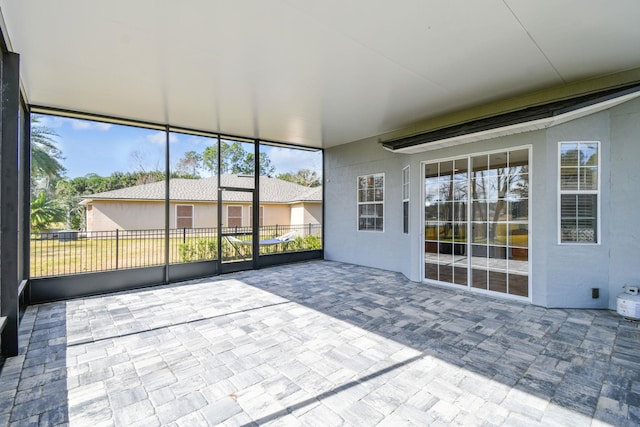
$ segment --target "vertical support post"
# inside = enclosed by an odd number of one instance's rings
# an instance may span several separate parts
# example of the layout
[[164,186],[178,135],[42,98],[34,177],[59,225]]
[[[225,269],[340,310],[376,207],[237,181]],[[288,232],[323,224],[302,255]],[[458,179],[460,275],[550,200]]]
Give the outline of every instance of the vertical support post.
[[252,237],[253,269],[257,269],[259,265],[258,260],[260,248],[259,243],[260,238],[259,221],[259,198],[260,190],[259,192],[260,184],[260,147],[259,140],[255,138],[254,143],[254,183],[252,217]]
[[[21,257],[21,272],[19,272],[19,279],[30,279],[31,260],[30,257],[30,199],[31,195],[30,182],[31,161],[30,150],[31,123],[30,112],[22,99],[22,106],[20,111],[23,113],[21,122],[22,130],[20,139],[19,158],[20,189],[19,210],[19,219],[21,222],[19,225],[19,234],[18,238],[21,243],[21,249],[19,257]],[[28,304],[30,300],[29,291],[29,287],[24,291],[28,293],[23,300]]]
[[3,52],[2,57],[0,112],[1,116],[0,147],[0,175],[2,179],[2,185],[0,191],[0,315],[8,317],[1,338],[1,345],[2,353],[8,356],[14,356],[18,354],[19,303],[18,299],[19,277],[18,271],[19,265],[18,234],[19,214],[18,210],[19,196],[19,174],[18,165],[19,129],[19,54]]
[[217,226],[217,240],[218,262],[219,267],[223,261],[222,236],[222,215],[223,211],[222,206],[222,198],[223,190],[222,192],[221,173],[221,148],[220,137],[218,134],[217,139],[217,166],[216,170],[217,178]]
[[164,247],[165,257],[165,266],[164,283],[167,284],[170,280],[169,268],[170,246],[170,192],[170,129],[168,125],[165,128],[165,135],[166,139],[165,144],[165,214],[165,243]]
[[326,211],[325,206],[326,200],[326,192],[327,182],[325,178],[326,176],[325,153],[323,148],[321,152],[322,156],[322,215],[320,235],[321,241],[321,248],[322,252],[321,259],[324,259],[325,237]]
[[115,269],[117,270],[119,267],[119,229],[115,229],[116,233],[115,246],[116,246],[115,251]]

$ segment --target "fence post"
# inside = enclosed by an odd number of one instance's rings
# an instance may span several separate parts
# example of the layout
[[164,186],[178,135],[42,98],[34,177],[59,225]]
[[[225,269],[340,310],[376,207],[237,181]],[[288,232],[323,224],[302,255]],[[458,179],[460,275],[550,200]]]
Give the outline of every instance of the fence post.
[[116,229],[116,240],[115,245],[116,243],[115,256],[115,268],[117,271],[119,263],[119,261],[118,263],[119,255],[119,229]]
[[312,231],[312,225],[311,223],[307,224],[309,225],[309,230],[308,235],[311,235]]
[[183,244],[186,243],[186,228],[183,228]]

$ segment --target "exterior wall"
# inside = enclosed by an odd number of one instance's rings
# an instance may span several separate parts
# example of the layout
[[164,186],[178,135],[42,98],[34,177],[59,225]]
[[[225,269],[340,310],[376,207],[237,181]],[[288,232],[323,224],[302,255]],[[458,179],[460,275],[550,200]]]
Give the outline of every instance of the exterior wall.
[[267,226],[278,225],[290,225],[290,206],[282,204],[281,205],[271,204],[267,205],[261,205],[264,207],[263,220],[263,225]]
[[[640,222],[636,218],[640,208],[640,169],[637,165],[640,154],[640,100],[634,100],[605,111],[547,129],[410,155],[396,154],[385,151],[374,138],[330,148],[325,151],[326,189],[325,258],[401,272],[414,281],[422,281],[423,222],[421,162],[525,146],[531,147],[530,179],[530,271],[532,283],[531,300],[533,304],[550,307],[601,308],[615,309],[617,296],[625,284],[640,285]],[[600,141],[600,242],[595,245],[558,244],[559,186],[558,181],[559,145],[560,141]],[[357,232],[356,176],[375,173],[385,173],[385,232]],[[401,188],[402,168],[410,164],[410,228],[408,236],[402,233]],[[600,297],[593,300],[591,288],[599,288]]]
[[291,224],[304,224],[304,208],[302,203],[298,203],[291,206],[290,215],[290,220]]
[[[93,207],[87,214],[87,231],[135,230],[144,229],[164,229],[164,202],[153,202],[133,201],[129,202],[96,200],[92,202]],[[307,203],[292,206],[287,204],[263,204],[263,222],[264,226],[273,225],[279,225],[321,223],[322,215],[322,205],[317,203]],[[194,228],[217,228],[217,205],[213,203],[172,202],[170,204],[170,228],[176,228],[176,205],[189,205],[194,207],[194,216],[193,220]],[[242,206],[242,226],[248,226],[251,220],[249,204],[232,203],[229,205]],[[300,221],[292,223],[293,209],[300,209],[298,214]],[[227,206],[226,203],[223,207],[223,222],[226,226]]]
[[291,216],[290,220],[291,224],[322,224],[322,203],[306,203],[297,203],[291,206]]
[[[546,290],[545,300],[547,307],[608,308],[609,249],[612,242],[609,235],[610,209],[610,131],[609,110],[549,128],[546,133],[547,154],[543,164],[548,166],[544,174],[546,189],[535,201],[539,204],[544,203],[548,208],[539,213],[538,220],[542,226],[533,237],[540,247],[540,251],[535,251],[538,263],[542,263],[534,283],[534,287],[543,288],[543,279]],[[601,242],[597,244],[558,244],[558,206],[559,202],[558,177],[559,149],[558,145],[560,141],[600,141],[601,211]],[[600,288],[600,299],[592,299],[590,288]]]
[[[164,203],[155,201],[149,202],[138,201],[134,202],[110,201],[97,200],[93,202],[93,208],[87,215],[87,231],[112,231],[117,230],[164,229]],[[194,227],[199,228],[217,227],[217,210],[215,204],[192,203],[172,203],[170,205],[170,228],[176,228],[176,205],[194,205]]]
[[610,170],[610,190],[609,203],[610,209],[608,221],[610,249],[609,254],[609,308],[616,308],[616,296],[622,291],[622,287],[626,284],[640,286],[640,222],[637,217],[640,210],[640,168],[638,167],[640,156],[640,99],[619,106],[611,110],[610,120],[611,124],[611,144],[610,157],[612,166]]
[[87,231],[112,231],[117,229],[126,230],[156,229],[164,227],[164,204],[161,202],[131,202],[109,201],[93,201],[92,215],[93,219],[89,222],[94,226]]
[[[401,187],[402,169],[408,160],[408,156],[390,153],[374,140],[370,139],[325,149],[325,217],[324,254],[326,259],[340,261],[401,272],[416,281],[418,277],[411,274],[411,258],[409,236],[402,233],[402,201]],[[384,232],[357,231],[357,176],[379,173],[385,173],[384,191]]]

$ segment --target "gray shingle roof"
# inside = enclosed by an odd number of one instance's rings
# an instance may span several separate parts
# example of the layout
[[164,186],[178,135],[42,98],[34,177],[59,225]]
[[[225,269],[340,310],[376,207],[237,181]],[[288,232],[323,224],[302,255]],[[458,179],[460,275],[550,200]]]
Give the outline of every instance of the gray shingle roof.
[[[290,203],[299,201],[318,202],[322,200],[322,187],[309,188],[293,183],[269,177],[260,177],[260,203]],[[198,179],[170,179],[170,196],[171,200],[190,201],[216,201],[218,182],[217,177]],[[83,196],[83,201],[98,200],[165,200],[165,182],[162,181],[115,190]],[[226,187],[249,188],[253,186],[254,176],[222,175],[222,184]],[[250,194],[241,192],[225,192],[224,197],[226,201],[250,201]]]

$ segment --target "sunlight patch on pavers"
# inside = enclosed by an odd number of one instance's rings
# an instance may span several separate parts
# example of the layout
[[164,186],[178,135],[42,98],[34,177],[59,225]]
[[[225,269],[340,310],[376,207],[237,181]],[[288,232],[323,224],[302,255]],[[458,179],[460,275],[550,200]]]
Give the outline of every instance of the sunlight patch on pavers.
[[[407,368],[401,364],[414,357],[421,356],[419,352],[313,310],[233,280],[225,280],[183,286],[190,307],[169,304],[164,310],[149,317],[143,304],[128,304],[129,293],[118,295],[67,303],[68,340],[71,344],[67,360],[69,368],[69,419],[71,423],[100,422],[111,419],[129,424],[155,417],[163,424],[179,420],[201,410],[210,414],[214,407],[234,418],[246,413],[252,420],[273,421],[292,412],[293,416],[301,416],[322,403],[322,407],[347,410],[353,421],[376,422],[385,415],[369,407],[364,398],[399,374],[393,370],[377,374],[391,366],[398,366],[398,372]],[[222,392],[210,403],[199,390],[217,388]],[[164,298],[162,290],[148,291],[150,298]],[[95,319],[89,331],[82,326],[88,317]],[[188,298],[193,286],[201,291],[196,298]],[[151,394],[169,396],[152,403]],[[214,345],[221,342],[229,343],[216,351]],[[143,292],[134,295],[135,299],[144,298]],[[114,369],[124,371],[114,378]],[[148,319],[147,325],[138,319]],[[368,375],[372,379],[361,382]],[[128,321],[132,326],[122,327]],[[386,409],[387,414],[396,408]]]

